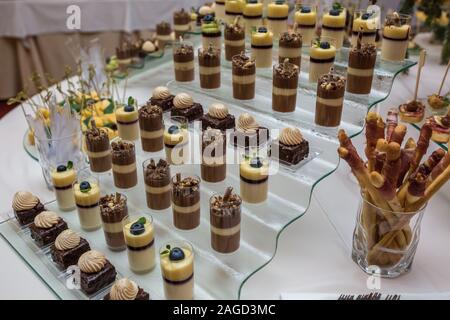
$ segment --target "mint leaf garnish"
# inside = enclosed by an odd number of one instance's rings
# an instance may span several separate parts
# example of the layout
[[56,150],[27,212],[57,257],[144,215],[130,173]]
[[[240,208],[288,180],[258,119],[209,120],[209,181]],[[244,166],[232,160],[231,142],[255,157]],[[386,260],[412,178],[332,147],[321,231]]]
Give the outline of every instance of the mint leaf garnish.
[[68,161],[67,166],[66,165],[67,170],[69,170],[73,168],[73,162],[72,161]]
[[140,217],[142,218],[139,218],[137,222],[143,225],[146,223],[146,218],[144,217]]

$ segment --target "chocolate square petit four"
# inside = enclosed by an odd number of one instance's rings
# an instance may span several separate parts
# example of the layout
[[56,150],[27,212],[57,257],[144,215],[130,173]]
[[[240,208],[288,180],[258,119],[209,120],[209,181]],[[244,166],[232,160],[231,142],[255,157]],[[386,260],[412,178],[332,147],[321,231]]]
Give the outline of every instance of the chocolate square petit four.
[[208,113],[204,114],[201,119],[202,123],[202,129],[204,132],[207,128],[218,129],[222,131],[226,131],[228,129],[233,129],[235,126],[235,117],[229,113],[228,108],[224,105],[220,103],[213,103],[209,108]]
[[43,211],[35,217],[34,222],[30,226],[31,238],[35,241],[38,246],[44,246],[53,243],[58,235],[62,232],[68,228],[67,223],[54,212],[47,211]]
[[203,115],[203,108],[201,104],[194,102],[191,96],[186,93],[177,94],[173,100],[173,107],[171,111],[171,116],[181,116],[187,119],[188,122],[191,122],[195,120],[200,119]]
[[167,87],[161,86],[159,86],[154,89],[152,93],[152,97],[150,99],[150,104],[152,105],[156,105],[160,107],[161,107],[164,112],[169,111],[173,108],[173,103],[174,95],[172,95]]
[[72,230],[67,229],[59,234],[51,248],[51,256],[53,261],[59,266],[63,269],[67,269],[70,265],[76,265],[80,256],[84,253],[90,250],[89,243]]
[[232,141],[234,146],[247,148],[252,147],[258,147],[263,145],[269,142],[270,138],[270,130],[267,128],[259,125],[253,117],[249,113],[245,113],[240,115],[237,122],[236,128],[232,135]]
[[90,295],[95,293],[112,283],[116,280],[117,273],[115,268],[106,258],[103,253],[95,250],[90,250],[81,255],[78,261],[78,266],[80,269],[80,282],[81,288],[86,294]]
[[126,278],[121,279],[116,281],[112,287],[110,291],[104,298],[104,300],[150,300],[150,295],[136,284],[135,282],[131,280]]
[[284,128],[281,132],[278,139],[273,142],[271,150],[273,156],[275,149],[278,149],[278,155],[277,157],[280,162],[289,165],[293,165],[297,164],[304,159],[308,157],[309,153],[309,144],[307,140],[303,136],[298,128]]
[[23,226],[29,224],[33,222],[35,217],[40,213],[45,210],[45,208],[38,198],[31,193],[26,191],[20,191],[15,194],[13,200],[12,207],[16,218],[19,224]]

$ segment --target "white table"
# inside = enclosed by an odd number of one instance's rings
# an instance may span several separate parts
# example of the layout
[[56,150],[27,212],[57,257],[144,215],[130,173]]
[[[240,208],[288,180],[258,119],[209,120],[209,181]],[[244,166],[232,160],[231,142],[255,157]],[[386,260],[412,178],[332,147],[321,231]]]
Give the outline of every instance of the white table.
[[[349,175],[349,168],[342,162],[337,171],[319,184],[314,191],[310,207],[304,216],[288,227],[280,237],[278,251],[273,261],[250,279],[244,286],[242,294],[243,299],[263,299],[278,298],[281,292],[307,292],[312,299],[315,293],[349,293],[368,292],[366,285],[367,277],[350,258],[349,248],[345,245],[351,235],[358,203],[357,189]],[[431,201],[423,220],[421,239],[412,270],[409,274],[394,280],[382,280],[380,289],[384,292],[405,293],[419,293],[422,298],[428,298],[427,293],[440,292],[450,292],[450,277],[448,270],[450,263],[450,251],[447,246],[450,241],[450,217],[448,208],[450,203],[450,184]],[[0,213],[9,210],[12,197],[15,191],[22,189],[34,191],[43,201],[51,200],[54,196],[45,187],[39,165],[26,154],[21,146],[26,124],[21,112],[18,108],[0,120],[0,148],[4,153],[0,160]],[[54,297],[48,289],[10,248],[6,243],[0,240],[0,255],[2,259],[0,266],[0,299],[8,298],[45,299]],[[388,107],[395,106],[412,96],[416,70],[412,69],[409,75],[399,75],[395,83],[390,97],[382,106],[381,111],[384,115]],[[421,84],[419,96],[424,96],[436,90],[444,68],[431,59],[424,70],[424,79]],[[326,217],[331,213],[342,215],[338,230],[343,231],[340,236]],[[361,135],[353,140],[361,151],[363,147],[363,139]],[[408,133],[416,138],[418,132],[409,127]],[[445,89],[449,90],[450,80]]]

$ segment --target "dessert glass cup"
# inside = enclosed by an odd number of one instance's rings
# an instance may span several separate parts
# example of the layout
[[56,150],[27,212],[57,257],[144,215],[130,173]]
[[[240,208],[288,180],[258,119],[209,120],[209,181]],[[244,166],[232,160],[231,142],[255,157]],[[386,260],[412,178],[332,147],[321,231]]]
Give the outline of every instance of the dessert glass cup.
[[[184,164],[189,163],[190,153],[188,122],[186,118],[181,116],[172,116],[166,123],[164,134],[164,141],[166,157],[167,162],[172,165],[180,165]],[[168,129],[173,125],[179,126],[181,129],[179,134],[173,135],[168,134]]]
[[215,5],[214,9],[215,15],[217,18],[217,19],[224,20],[225,18],[225,0],[221,0],[223,1],[215,1]]
[[227,61],[231,61],[233,56],[234,56],[241,53],[241,52],[245,52],[245,30],[244,33],[244,37],[240,39],[227,39],[227,33],[228,32],[224,31],[224,42],[225,54],[225,58]]
[[[204,64],[206,61],[201,61],[204,60],[200,57],[200,53],[204,51],[208,47],[198,48],[199,75],[200,79],[200,87],[203,89],[216,89],[220,87],[221,83],[221,62],[220,51],[217,57],[218,59],[217,63],[211,63],[211,61],[207,61],[209,63]],[[219,47],[214,47],[217,48]]]
[[279,16],[279,13],[274,16],[270,16],[272,9],[277,11],[281,11],[277,8],[281,6],[275,4],[275,0],[268,9],[266,15],[267,26],[269,30],[273,33],[274,39],[279,39],[281,33],[285,32],[288,28],[288,23],[287,25],[289,12],[285,12],[287,16]]
[[[405,58],[408,46],[409,41],[409,37],[411,26],[411,16],[407,15],[399,14],[398,19],[396,19],[394,15],[391,14],[386,17],[385,21],[385,26],[383,28],[383,37],[381,49],[381,59],[391,61],[398,62],[402,62]],[[387,26],[386,24],[392,22],[394,21],[399,25],[395,25]]]
[[[251,151],[247,153],[244,153],[241,157],[242,159],[240,165],[240,195],[243,201],[255,204],[260,203],[266,201],[268,194],[268,189],[269,177],[268,173],[269,169],[269,161],[264,154],[268,154],[264,151],[261,151],[261,149],[257,149],[259,150],[257,154],[255,154]],[[249,166],[248,161],[249,154],[253,155],[257,155],[264,163],[263,167],[259,168],[253,168]]]
[[116,117],[117,121],[118,136],[124,140],[133,141],[139,139],[139,134],[138,113],[138,109],[136,105],[134,108],[135,110],[131,112],[124,111],[124,106],[120,106],[122,107],[117,108],[115,112]]
[[150,271],[155,267],[156,263],[155,243],[154,234],[154,227],[152,215],[145,215],[146,221],[144,234],[134,235],[129,232],[131,225],[137,221],[141,216],[135,215],[129,218],[130,222],[125,225],[123,230],[127,247],[127,253],[129,265],[131,270],[136,273],[145,273]]
[[[232,62],[232,78],[233,94],[233,98],[241,100],[249,100],[254,98],[255,94],[256,70],[256,64],[253,70],[250,69],[243,71],[244,69],[239,68]],[[250,50],[246,50],[245,54],[248,58],[251,54]]]
[[[285,113],[294,112],[296,107],[296,103],[298,86],[298,81],[300,69],[298,69],[297,75],[289,79],[283,77],[278,73],[277,68],[285,64],[284,62],[274,65],[273,70],[273,76],[272,99],[272,107],[273,111],[278,112]],[[292,63],[288,62],[286,63],[292,68],[296,67]]]
[[[178,41],[173,44],[173,52],[174,66],[175,80],[181,82],[187,82],[194,81],[195,78],[194,47],[192,43],[184,40],[182,42]],[[193,48],[192,54],[192,58],[186,55],[182,57],[183,61],[180,60],[175,54],[176,51],[181,48],[182,45],[189,46]]]
[[152,159],[156,162],[154,163],[157,164],[161,158],[151,158],[146,160],[142,163],[143,169],[144,180],[146,193],[146,199],[148,208],[155,210],[163,210],[169,208],[171,205],[171,183],[170,168],[167,176],[162,179],[158,180],[154,180],[150,181],[146,176],[147,168],[150,163]]
[[253,30],[257,28],[259,26],[263,25],[263,19],[262,21],[263,15],[263,4],[259,2],[260,3],[246,3],[246,4],[243,11],[243,23],[244,21],[246,35],[251,35],[252,31]]
[[120,194],[121,198],[125,198],[125,206],[121,210],[121,215],[114,217],[108,217],[101,212],[102,224],[103,229],[106,243],[110,250],[115,251],[120,251],[125,249],[126,245],[123,231],[123,227],[129,222],[128,208],[127,203],[127,198],[124,194]]
[[201,194],[200,190],[201,178],[193,174],[183,173],[181,175],[181,180],[190,177],[197,180],[199,182],[196,187],[188,186],[178,188],[174,188],[174,184],[177,180],[177,175],[174,175],[171,180],[172,184],[172,201],[173,223],[176,228],[182,230],[191,230],[197,228],[200,224],[200,207],[201,203],[200,198]]
[[[309,79],[310,82],[317,82],[320,76],[329,72],[331,67],[333,67],[336,54],[335,39],[326,37],[321,37],[320,40],[322,42],[328,42],[332,49],[334,46],[334,55],[332,51],[326,52],[322,49],[320,49],[314,53],[311,52],[315,52],[313,46],[315,40],[311,43],[310,54]],[[317,55],[317,56],[312,57],[312,55]]]
[[211,245],[214,250],[220,253],[227,254],[232,253],[238,250],[240,246],[241,217],[242,199],[237,195],[241,201],[241,203],[235,208],[223,209],[223,214],[221,215],[216,212],[212,209],[212,205],[217,197],[222,195],[217,193],[210,197],[210,211]]
[[[346,28],[345,24],[346,18],[346,10],[344,7],[343,11],[339,17],[333,16],[333,20],[330,20],[331,24],[329,26],[323,24],[324,16],[328,14],[330,10],[329,8],[326,8],[323,13],[322,20],[322,27],[321,36],[329,38],[334,39],[335,47],[339,50],[343,45],[346,32]],[[338,24],[336,21],[338,17],[341,18]],[[344,16],[342,24],[342,14]]]
[[[98,179],[88,173],[87,170],[84,170],[78,174],[78,179],[73,184],[74,195],[80,224],[84,230],[91,231],[99,229],[102,225],[99,202],[100,198],[100,185]],[[82,192],[80,189],[80,183],[84,181],[89,183],[91,187],[91,190],[87,192]]]
[[145,152],[157,152],[163,150],[163,143],[164,123],[163,114],[160,115],[154,114],[150,117],[144,117],[140,115],[139,118],[140,133],[142,150]]
[[[253,45],[251,45],[251,57],[255,60],[256,64],[256,68],[270,68],[272,67],[273,59],[273,42],[270,46],[256,47]],[[272,40],[273,41],[273,37]]]
[[[111,156],[111,150],[109,138],[106,134],[105,138],[97,141],[93,141],[89,143],[85,135],[86,153],[88,155],[90,168],[92,172],[98,173],[102,173],[110,171],[112,167]],[[98,130],[105,130],[104,128],[98,128]],[[99,141],[101,143],[95,143]]]
[[393,212],[382,209],[361,197],[357,217],[353,238],[353,243],[352,258],[360,267],[365,272],[369,274],[377,274],[383,277],[390,278],[395,278],[409,271],[411,267],[416,251],[420,235],[420,226],[422,218],[426,208],[426,205],[416,212]]
[[[171,300],[192,300],[194,297],[194,251],[192,245],[185,241],[177,240],[173,240],[161,246],[159,253],[160,253],[160,264],[164,287],[164,291],[166,299]],[[167,250],[167,244],[172,248],[177,247],[183,250],[185,257],[183,260],[173,261],[170,260],[168,255],[161,256],[161,253]]]
[[365,10],[355,10],[353,17],[353,21],[351,43],[352,47],[356,46],[358,41],[359,33],[362,32],[361,44],[369,43],[376,44],[377,24],[379,17],[373,13],[372,16],[365,20],[362,19],[362,16],[367,13],[372,13]]
[[205,134],[208,132],[207,130],[202,132],[201,137],[202,135],[201,146],[202,151],[201,172],[201,177],[203,181],[214,183],[219,182],[225,180],[226,176],[226,133],[221,131],[220,136],[223,143],[219,143],[215,146],[209,145],[205,146],[203,142]]
[[[317,11],[317,5],[315,0],[304,1],[300,4],[296,4],[295,14],[294,16],[294,20],[297,25],[297,32],[302,35],[302,46],[310,46],[311,42],[316,38]],[[311,12],[307,14],[303,14],[300,12],[302,7],[309,7],[311,10]]]
[[[127,189],[132,188],[136,186],[138,181],[137,179],[136,158],[136,150],[134,150],[134,154],[133,158],[134,161],[124,164],[114,163],[116,159],[114,158],[114,154],[113,152],[112,163],[113,161],[112,168],[114,184],[117,188]],[[127,142],[135,145],[134,142],[128,141]],[[124,157],[120,157],[122,158],[118,160],[123,160]]]
[[[346,85],[345,87],[345,83],[341,90],[333,90],[332,92],[328,92],[328,90],[321,88],[318,84],[317,89],[316,103],[315,116],[315,124],[326,127],[336,127],[340,125],[341,121],[344,99]],[[332,75],[338,76],[336,73]]]
[[63,172],[57,173],[57,167],[51,169],[51,177],[54,191],[57,203],[60,210],[64,211],[68,211],[75,210],[76,206],[73,188],[73,183],[76,179],[77,175],[77,171],[73,168]]

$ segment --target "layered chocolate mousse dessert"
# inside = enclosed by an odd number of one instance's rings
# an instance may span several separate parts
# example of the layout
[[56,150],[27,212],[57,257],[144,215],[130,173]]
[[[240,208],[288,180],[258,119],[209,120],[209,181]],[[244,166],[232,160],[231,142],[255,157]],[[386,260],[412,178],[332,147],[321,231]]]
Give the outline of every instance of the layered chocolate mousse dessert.
[[34,218],[34,222],[29,226],[31,237],[39,247],[42,247],[53,243],[59,234],[68,228],[67,223],[60,217],[56,213],[49,211],[43,211]]
[[345,78],[339,75],[335,74],[331,72],[323,75],[318,79],[317,93],[315,117],[315,124],[328,127],[335,127],[340,125],[342,114],[346,82]]
[[220,68],[221,70],[220,53],[220,49],[210,44],[207,48],[199,48],[198,53],[199,68],[200,84],[201,88],[206,89],[215,89],[220,87],[221,83],[221,75]]
[[411,16],[407,15],[398,14],[396,11],[392,14],[386,16],[385,23],[383,30],[383,39],[381,49],[381,58],[384,60],[401,62],[405,59],[408,46],[410,31]]
[[247,149],[249,148],[258,147],[262,146],[268,142],[270,138],[270,130],[266,127],[260,126],[258,122],[254,118],[254,117],[247,113],[245,113],[240,115],[237,121],[236,128],[234,132],[231,136],[234,146],[243,148]]
[[111,142],[112,152],[112,169],[113,173],[114,183],[117,188],[121,188],[125,189],[134,187],[137,183],[136,160],[135,150],[135,146],[133,142],[120,140]]
[[125,249],[126,246],[123,232],[123,228],[128,222],[128,214],[127,199],[125,195],[118,193],[114,195],[106,195],[100,199],[100,210],[105,238],[107,244],[110,249],[114,251],[119,251]]
[[138,110],[136,105],[136,101],[131,97],[129,97],[128,102],[125,106],[120,107],[116,109],[115,113],[119,137],[125,140],[132,141],[137,140],[139,137],[138,114]]
[[[361,44],[371,44],[376,45],[377,23],[377,18],[375,14],[371,12],[367,12],[364,10],[357,10],[354,14],[351,42],[352,47],[356,47],[358,43],[358,38]],[[358,35],[361,33],[361,36]]]
[[259,2],[257,1],[259,0],[248,0],[244,7],[243,12],[243,17],[245,28],[245,32],[247,35],[251,35],[252,30],[256,29],[257,27],[262,25],[263,11],[263,4]]
[[278,49],[279,57],[279,63],[281,63],[288,59],[290,63],[297,65],[300,69],[301,65],[301,58],[302,40],[302,36],[296,31],[292,32],[285,32],[281,34],[279,41],[279,51]]
[[147,104],[139,109],[139,122],[140,132],[142,147],[143,151],[148,152],[155,152],[159,151],[163,149],[163,133],[164,131],[163,114],[161,107],[155,105],[151,105]]
[[268,27],[273,34],[276,40],[279,38],[281,34],[287,31],[287,24],[289,12],[289,5],[283,0],[276,0],[273,2],[268,4],[267,9],[267,15]]
[[132,61],[132,57],[130,48],[127,42],[123,42],[120,46],[116,48],[116,54],[119,71],[126,72],[127,68],[131,63]]
[[95,177],[86,177],[81,180],[74,183],[74,193],[80,224],[82,228],[89,231],[99,229],[101,226],[101,220],[99,203],[100,199],[100,189],[98,181]]
[[351,93],[360,94],[369,94],[371,90],[374,71],[375,64],[376,62],[377,50],[374,44],[361,44],[361,39],[362,35],[361,33],[356,46],[349,51],[349,59],[347,71],[347,91]]
[[260,156],[256,155],[245,156],[244,157],[240,164],[240,193],[243,201],[251,203],[259,203],[263,202],[267,199],[268,191],[268,182],[269,178],[268,174],[269,168],[269,164],[267,160]]
[[103,253],[95,250],[90,250],[81,255],[78,261],[78,266],[80,270],[80,285],[82,290],[88,295],[94,294],[115,281],[117,273],[115,267],[108,261]]
[[104,300],[116,300],[120,301],[129,300],[150,300],[150,295],[136,284],[135,282],[131,280],[126,278],[121,278],[123,279],[116,280],[112,287],[110,291],[104,298]]
[[311,6],[301,5],[295,13],[294,19],[297,26],[297,32],[302,36],[303,44],[304,45],[309,47],[316,36],[317,6]]
[[255,95],[256,68],[255,59],[246,56],[243,52],[232,58],[232,74],[233,94],[233,98],[241,100],[246,100],[253,99]]
[[85,133],[85,138],[87,153],[89,160],[90,168],[92,172],[99,173],[110,171],[112,166],[111,154],[111,150],[108,132],[103,128],[96,128],[94,119],[93,121],[92,119],[91,126]]
[[174,64],[175,80],[181,82],[189,82],[195,79],[194,55],[194,51],[193,46],[191,43],[184,41],[178,43],[174,46],[173,55]]
[[85,239],[80,237],[77,233],[70,229],[66,229],[57,236],[55,241],[50,250],[52,259],[61,269],[67,269],[69,266],[76,265],[80,256],[84,253],[90,250],[89,243]]
[[226,176],[226,134],[218,129],[207,128],[206,130],[202,132],[202,152],[201,173],[201,177],[204,181],[214,183],[225,180]]
[[190,20],[191,18],[189,13],[182,8],[182,9],[173,13],[173,21],[175,33],[175,38],[178,39],[179,37],[184,35],[184,33],[188,32],[190,28]]
[[160,259],[161,271],[163,279],[165,296],[167,300],[192,300],[194,297],[194,252],[192,246],[186,242],[176,241],[172,241],[162,246],[160,250]]
[[189,158],[189,133],[187,127],[187,122],[185,118],[181,117],[174,117],[172,125],[166,127],[164,134],[164,142],[166,154],[166,158],[169,164],[180,165],[188,162]]
[[51,177],[54,188],[54,190],[59,209],[63,211],[69,211],[75,209],[75,201],[73,189],[73,183],[76,179],[76,172],[71,161],[70,161],[65,165],[60,165],[55,169],[51,170]]
[[201,119],[202,123],[202,129],[203,131],[209,128],[218,129],[222,131],[226,131],[228,129],[233,129],[235,126],[235,117],[231,114],[229,112],[228,108],[224,104],[220,103],[214,103],[209,106],[208,113],[205,113]]
[[241,217],[241,210],[242,200],[240,196],[232,192],[232,188],[228,187],[223,197],[217,194],[212,196],[210,200],[211,245],[214,250],[220,253],[232,253],[239,249],[240,243]]
[[254,58],[257,68],[268,68],[272,67],[272,59],[273,37],[273,33],[269,31],[266,27],[259,27],[256,32],[252,33],[251,42],[251,55],[253,60]]
[[151,218],[142,217],[137,220],[129,223],[124,226],[124,232],[130,268],[133,272],[140,273],[144,273],[153,269],[156,263],[154,236],[154,230],[152,220]]
[[144,179],[145,183],[147,204],[148,208],[155,210],[161,210],[169,208],[171,205],[171,186],[170,181],[171,177],[170,172],[170,166],[168,162],[163,159],[156,161],[153,159],[149,159],[143,162]]
[[171,94],[169,89],[167,87],[163,86],[159,86],[153,89],[152,96],[150,99],[150,104],[160,106],[163,111],[164,112],[169,111],[172,109],[173,105],[173,100],[175,96]]
[[399,106],[399,114],[400,118],[403,122],[412,123],[417,123],[421,122],[424,118],[425,112],[425,107],[422,102],[421,102],[417,100],[415,101],[411,101],[407,103],[403,104]]
[[243,14],[244,7],[245,5],[245,1],[241,0],[227,0],[225,3],[225,22],[230,24],[234,21],[236,17],[244,15]]
[[245,31],[243,26],[239,24],[239,17],[231,24],[226,24],[224,33],[225,49],[225,58],[227,61],[231,61],[233,56],[237,55],[245,51]]
[[170,23],[164,21],[156,25],[156,38],[158,41],[158,45],[160,49],[164,50],[165,45],[169,42],[172,41],[172,29]]
[[214,9],[215,15],[218,19],[223,20],[225,19],[225,4],[226,0],[215,0],[214,3]]
[[219,50],[221,47],[222,34],[221,29],[219,22],[215,20],[214,16],[208,14],[202,21],[202,28],[201,26],[202,34],[202,47],[205,49],[211,45]]
[[27,225],[33,222],[35,217],[40,213],[44,211],[45,209],[44,205],[41,202],[38,197],[27,191],[19,191],[14,194],[12,205],[15,217],[20,225],[23,226]]
[[171,117],[182,117],[188,121],[188,122],[192,122],[199,119],[203,116],[203,108],[201,104],[193,101],[193,98],[189,94],[185,93],[178,93],[173,100],[173,104],[174,106],[171,111]]
[[308,141],[304,138],[302,134],[298,128],[291,128],[283,128],[277,140],[272,143],[272,149],[271,147],[272,157],[276,152],[278,156],[274,156],[283,164],[288,165],[295,165],[304,159],[308,157],[309,153],[309,145]]
[[323,16],[322,21],[322,31],[321,36],[325,38],[334,39],[334,44],[336,49],[340,49],[343,45],[345,35],[346,23],[346,11],[340,3],[334,3],[332,9],[326,11]]
[[310,51],[310,58],[309,81],[312,82],[317,82],[320,76],[324,74],[327,74],[334,63],[336,54],[336,49],[329,41],[321,40],[316,40],[312,45]]
[[173,222],[175,227],[182,230],[192,230],[199,226],[200,222],[200,178],[196,176],[181,175],[181,173],[177,173],[172,179],[172,198]]
[[273,71],[273,78],[272,101],[272,109],[277,112],[283,112],[283,113],[295,111],[296,103],[298,82],[299,72],[299,67],[292,63],[291,64],[287,58],[283,62],[278,64],[274,66]]

